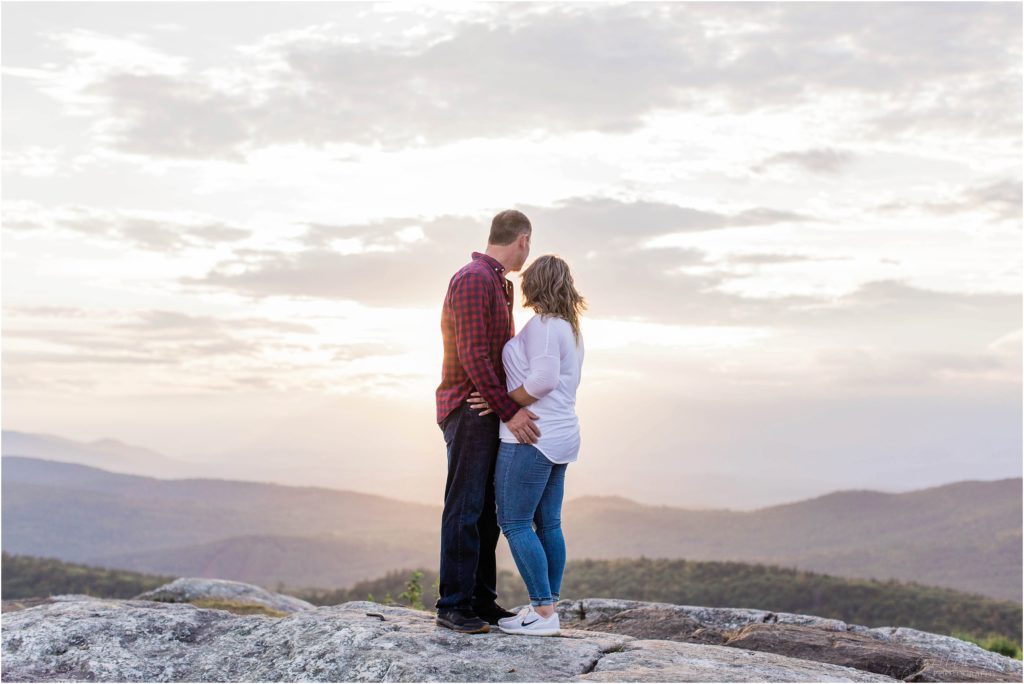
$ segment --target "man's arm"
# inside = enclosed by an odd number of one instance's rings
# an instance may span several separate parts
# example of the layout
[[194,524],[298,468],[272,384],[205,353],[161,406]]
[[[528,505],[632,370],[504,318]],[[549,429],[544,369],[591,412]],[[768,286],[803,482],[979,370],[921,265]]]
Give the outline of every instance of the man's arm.
[[500,381],[491,362],[489,347],[489,328],[492,322],[492,296],[491,285],[478,275],[465,274],[454,284],[451,296],[451,304],[455,320],[456,346],[459,359],[477,390],[503,422],[508,422],[520,409],[519,405],[509,396],[505,387]]

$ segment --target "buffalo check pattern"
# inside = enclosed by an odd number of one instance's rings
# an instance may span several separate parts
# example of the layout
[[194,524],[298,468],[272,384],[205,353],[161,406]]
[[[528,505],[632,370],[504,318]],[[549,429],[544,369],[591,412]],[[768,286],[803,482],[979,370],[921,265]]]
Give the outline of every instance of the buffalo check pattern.
[[436,388],[437,421],[440,425],[452,411],[466,401],[475,388],[503,422],[512,418],[520,407],[508,394],[502,352],[505,343],[516,334],[512,312],[514,287],[504,275],[505,269],[499,261],[486,254],[474,251],[470,262],[458,270],[450,280],[442,308],[441,325],[444,348],[441,384]]

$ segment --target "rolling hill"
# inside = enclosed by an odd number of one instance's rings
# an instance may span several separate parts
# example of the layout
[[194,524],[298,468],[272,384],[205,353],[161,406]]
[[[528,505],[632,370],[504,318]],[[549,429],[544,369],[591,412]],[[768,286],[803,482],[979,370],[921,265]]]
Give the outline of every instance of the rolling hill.
[[[2,460],[3,550],[147,572],[198,575],[213,569],[222,578],[265,584],[279,581],[292,586],[335,586],[370,579],[398,566],[436,567],[441,507],[410,503],[352,491],[200,478],[168,480],[110,472],[86,466],[42,459],[6,456]],[[908,580],[1021,602],[1021,478],[988,481],[964,481],[900,494],[851,490],[752,511],[700,510],[645,505],[619,497],[584,497],[564,502],[563,518],[569,558],[612,559],[639,556],[773,564],[845,577]],[[499,567],[515,569],[504,539],[499,542]]]

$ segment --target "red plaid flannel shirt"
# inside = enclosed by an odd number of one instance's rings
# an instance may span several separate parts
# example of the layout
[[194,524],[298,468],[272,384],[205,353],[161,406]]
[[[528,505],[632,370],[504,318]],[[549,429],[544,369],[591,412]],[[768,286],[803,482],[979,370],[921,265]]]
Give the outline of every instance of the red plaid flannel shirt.
[[501,263],[489,255],[474,251],[471,262],[459,269],[450,280],[442,309],[441,326],[444,345],[444,354],[441,383],[436,390],[437,418],[438,425],[476,389],[502,421],[506,422],[514,416],[520,407],[508,394],[502,356],[503,345],[515,334],[513,315],[513,284],[503,276],[505,270]]

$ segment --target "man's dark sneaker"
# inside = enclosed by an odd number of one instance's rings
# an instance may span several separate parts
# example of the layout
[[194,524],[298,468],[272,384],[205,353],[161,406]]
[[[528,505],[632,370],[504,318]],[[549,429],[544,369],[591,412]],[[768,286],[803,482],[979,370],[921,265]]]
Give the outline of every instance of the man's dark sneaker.
[[493,602],[488,606],[478,606],[474,607],[474,612],[482,619],[492,625],[497,625],[499,619],[516,616],[516,614],[505,609]]
[[455,631],[466,633],[487,633],[490,629],[489,623],[479,617],[471,610],[462,610],[454,608],[443,608],[438,610],[436,618],[436,624],[446,627]]

